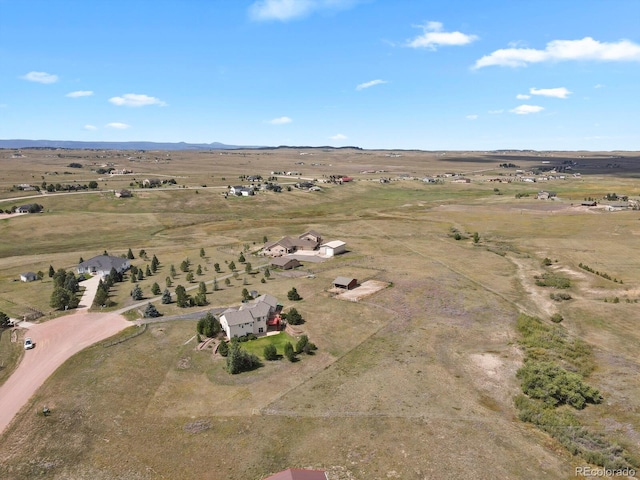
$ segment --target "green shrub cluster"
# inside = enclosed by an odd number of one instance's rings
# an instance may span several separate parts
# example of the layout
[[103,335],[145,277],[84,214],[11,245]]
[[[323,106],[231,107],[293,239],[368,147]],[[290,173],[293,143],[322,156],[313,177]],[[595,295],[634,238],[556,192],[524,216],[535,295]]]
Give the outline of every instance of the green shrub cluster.
[[551,293],[550,295],[550,299],[560,302],[561,301],[571,300],[572,296],[567,293],[561,292],[559,293]]
[[619,445],[607,439],[604,435],[592,431],[581,425],[576,417],[569,411],[563,408],[559,409],[546,404],[539,400],[534,400],[520,394],[514,401],[518,412],[519,419],[525,422],[531,423],[554,438],[572,454],[581,456],[589,463],[611,469],[637,468],[640,462]]
[[541,275],[535,276],[535,280],[536,285],[546,287],[551,287],[555,288],[564,289],[569,288],[571,285],[569,278],[559,276],[555,274],[548,272]]
[[521,336],[520,344],[525,348],[525,364],[517,373],[524,395],[516,396],[515,403],[520,420],[531,423],[554,438],[574,455],[578,455],[590,463],[610,469],[637,468],[640,464],[639,460],[632,457],[625,449],[611,441],[601,434],[592,431],[581,425],[576,416],[569,411],[570,407],[581,409],[590,403],[594,404],[603,402],[598,390],[584,382],[584,377],[594,369],[591,349],[587,344],[577,339],[570,340],[561,326],[545,324],[538,318],[522,314],[517,318],[516,327]]

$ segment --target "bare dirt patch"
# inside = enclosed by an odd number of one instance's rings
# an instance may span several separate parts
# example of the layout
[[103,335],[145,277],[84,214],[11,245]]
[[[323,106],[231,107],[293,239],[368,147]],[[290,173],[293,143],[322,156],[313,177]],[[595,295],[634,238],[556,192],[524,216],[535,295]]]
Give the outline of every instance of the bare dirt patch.
[[340,293],[335,298],[356,302],[390,286],[387,282],[376,280],[369,280],[364,282],[354,289],[345,291],[339,289]]

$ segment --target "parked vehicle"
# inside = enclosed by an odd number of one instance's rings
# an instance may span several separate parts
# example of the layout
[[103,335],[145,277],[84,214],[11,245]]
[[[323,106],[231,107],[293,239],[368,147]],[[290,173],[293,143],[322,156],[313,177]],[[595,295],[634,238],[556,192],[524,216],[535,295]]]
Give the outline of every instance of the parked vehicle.
[[35,345],[30,337],[26,337],[24,343],[24,349],[27,350],[32,349],[36,346]]

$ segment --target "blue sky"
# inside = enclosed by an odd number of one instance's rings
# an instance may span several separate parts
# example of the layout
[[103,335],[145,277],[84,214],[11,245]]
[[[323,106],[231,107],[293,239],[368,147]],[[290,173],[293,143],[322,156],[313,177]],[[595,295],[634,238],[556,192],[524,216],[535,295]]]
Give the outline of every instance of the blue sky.
[[640,150],[640,28],[640,0],[485,0],[481,1],[355,0],[106,0],[0,0],[0,138],[107,141],[219,142],[238,145],[354,145],[366,148],[445,150],[534,149],[543,150]]

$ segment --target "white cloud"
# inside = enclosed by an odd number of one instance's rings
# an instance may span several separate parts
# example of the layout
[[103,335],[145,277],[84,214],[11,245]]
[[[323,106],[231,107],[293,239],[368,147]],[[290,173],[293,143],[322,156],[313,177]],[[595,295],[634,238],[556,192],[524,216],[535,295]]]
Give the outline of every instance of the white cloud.
[[86,130],[93,131],[97,130],[97,127],[93,125],[88,124],[83,127]]
[[523,104],[509,111],[512,113],[523,115],[541,112],[544,108],[544,107],[532,105]]
[[367,82],[363,83],[362,83],[356,86],[356,90],[361,90],[369,88],[376,85],[384,84],[388,83],[387,81],[379,79],[378,79]]
[[604,88],[604,85],[600,84],[595,84],[593,88],[597,89]]
[[516,98],[520,100],[523,100],[531,98],[530,95],[524,94],[520,94],[516,95]]
[[90,96],[91,96],[95,93],[92,91],[74,91],[67,94],[66,97],[75,98]]
[[578,40],[556,40],[549,42],[544,50],[540,50],[528,48],[510,48],[497,50],[477,60],[474,66],[476,69],[489,66],[498,66],[521,67],[532,63],[588,60],[597,61],[640,61],[640,46],[628,40],[621,40],[615,43],[601,42],[589,37]]
[[543,89],[530,88],[530,94],[533,95],[545,96],[550,97],[561,98],[563,99],[568,97],[572,92],[564,87],[557,88]]
[[328,137],[332,140],[346,140],[348,137],[346,135],[342,134],[339,133],[339,134],[334,135],[330,137]]
[[46,72],[42,72],[32,71],[21,77],[22,79],[34,82],[45,84],[49,84],[54,83],[58,81],[58,75],[50,74]]
[[297,19],[305,17],[315,12],[343,10],[349,8],[358,3],[358,0],[260,0],[254,2],[249,8],[249,15],[251,19],[258,21],[267,21],[272,20],[285,21]]
[[470,114],[472,115],[467,115],[465,118],[469,120],[475,120],[479,118],[480,117],[476,114]]
[[281,116],[283,117],[278,117],[270,120],[267,122],[273,125],[280,125],[287,124],[292,122],[292,119],[286,116]]
[[118,106],[139,107],[151,105],[166,106],[167,104],[157,98],[148,96],[143,94],[123,94],[125,95],[110,98],[109,101],[113,104]]
[[499,109],[495,110],[491,110],[487,112],[490,114],[500,114],[504,113],[504,110],[502,109]]
[[130,125],[123,123],[115,122],[110,123],[106,124],[106,127],[116,129],[122,130],[130,128]]
[[478,39],[477,35],[469,35],[457,31],[453,32],[446,32],[442,31],[443,27],[442,23],[438,22],[429,22],[425,25],[419,26],[425,32],[412,40],[406,41],[406,46],[414,48],[427,48],[435,51],[439,46],[459,46],[468,44]]

